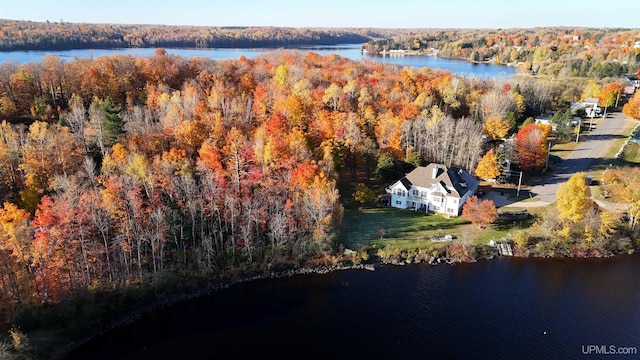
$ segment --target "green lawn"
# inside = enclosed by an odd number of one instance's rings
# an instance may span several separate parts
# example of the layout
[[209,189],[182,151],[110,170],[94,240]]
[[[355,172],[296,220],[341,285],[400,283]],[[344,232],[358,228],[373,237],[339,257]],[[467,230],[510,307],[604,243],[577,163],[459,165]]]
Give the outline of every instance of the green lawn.
[[640,145],[635,143],[630,143],[626,148],[624,153],[625,157],[624,158],[628,165],[640,165]]
[[608,150],[604,158],[604,160],[615,160],[614,158],[615,154],[619,151],[622,146],[631,134],[633,132],[634,128],[633,126],[629,126],[624,132],[619,139],[616,139],[612,144]]
[[[461,218],[448,219],[438,215],[427,215],[408,210],[404,210],[392,208],[377,208],[358,211],[354,210],[346,210],[341,228],[341,238],[349,249],[359,249],[365,247],[400,249],[434,249],[444,244],[430,241],[434,237],[442,237],[446,235],[451,235],[457,240],[466,240],[478,244],[486,244],[489,240],[502,238],[520,229],[530,226],[531,220],[495,224],[484,229],[478,227]],[[380,234],[380,229],[384,229],[384,235]]]
[[578,144],[574,141],[569,141],[567,142],[561,143],[557,143],[555,144],[551,147],[550,156],[556,156],[562,159],[564,159],[568,156],[574,151]]
[[[427,215],[418,212],[393,208],[375,208],[360,210],[346,210],[341,227],[341,238],[347,247],[354,249],[376,244],[393,245],[404,247],[412,243],[431,243],[430,239],[434,236],[443,236],[448,234],[460,237],[461,231],[461,226],[469,222],[459,218],[448,219],[438,215]],[[381,237],[381,229],[385,231]]]

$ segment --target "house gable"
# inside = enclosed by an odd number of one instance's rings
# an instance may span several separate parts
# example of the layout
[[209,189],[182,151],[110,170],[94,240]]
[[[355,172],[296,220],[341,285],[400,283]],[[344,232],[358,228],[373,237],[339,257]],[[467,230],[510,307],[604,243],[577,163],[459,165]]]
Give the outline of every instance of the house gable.
[[440,196],[454,196],[455,198],[455,194],[453,194],[451,190],[447,189],[445,184],[442,182],[438,182],[440,183],[434,184],[434,185],[430,190],[432,194]]
[[416,210],[432,211],[450,215],[458,216],[461,208],[468,196],[476,191],[479,181],[466,171],[449,168],[443,165],[433,163],[424,167],[418,167],[388,188],[387,191],[392,194],[392,206],[402,208],[412,208]]
[[402,181],[405,180],[404,178],[396,182],[392,185],[388,187],[388,191],[389,189],[391,193],[392,192],[394,191],[392,190],[401,189],[408,192],[410,189],[411,191],[411,185],[406,182],[408,181]]

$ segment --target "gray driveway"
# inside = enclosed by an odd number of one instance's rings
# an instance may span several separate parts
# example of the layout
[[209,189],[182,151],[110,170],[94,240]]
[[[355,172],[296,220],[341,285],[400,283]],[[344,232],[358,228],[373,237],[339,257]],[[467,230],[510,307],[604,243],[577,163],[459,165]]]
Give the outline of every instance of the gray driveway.
[[[594,124],[590,132],[583,132],[580,137],[580,142],[576,149],[564,159],[558,163],[553,173],[529,187],[529,192],[540,200],[533,202],[520,202],[508,204],[510,206],[524,207],[543,206],[557,201],[556,193],[560,184],[566,182],[570,176],[578,172],[588,172],[592,167],[595,160],[603,158],[617,139],[623,138],[623,134],[628,128],[633,127],[638,123],[636,120],[630,119],[622,113],[617,112],[609,114],[606,119],[594,119]],[[501,203],[506,204],[504,199],[496,199]]]

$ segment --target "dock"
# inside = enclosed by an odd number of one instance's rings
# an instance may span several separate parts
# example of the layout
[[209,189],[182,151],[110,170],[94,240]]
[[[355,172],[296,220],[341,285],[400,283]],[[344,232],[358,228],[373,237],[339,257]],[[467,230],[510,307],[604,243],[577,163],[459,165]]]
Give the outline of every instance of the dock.
[[513,253],[512,248],[510,243],[503,239],[496,242],[496,246],[499,254],[501,256],[513,256]]

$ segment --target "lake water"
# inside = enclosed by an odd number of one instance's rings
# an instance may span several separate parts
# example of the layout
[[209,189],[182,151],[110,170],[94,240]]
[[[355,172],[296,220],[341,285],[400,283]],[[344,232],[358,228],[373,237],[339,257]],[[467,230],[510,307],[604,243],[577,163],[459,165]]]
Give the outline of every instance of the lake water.
[[[321,55],[336,54],[354,60],[366,60],[391,63],[403,66],[426,67],[437,69],[448,70],[459,76],[474,77],[485,79],[490,78],[505,78],[517,73],[513,67],[487,64],[473,64],[460,60],[446,59],[433,56],[383,56],[364,54],[360,53],[360,44],[349,44],[333,46],[314,46],[289,48],[301,52],[313,51]],[[106,55],[123,54],[139,57],[152,56],[156,48],[128,48],[126,49],[99,49],[56,51],[43,52],[39,51],[24,51],[0,52],[0,64],[10,60],[19,63],[24,63],[41,61],[45,55],[55,55],[64,59],[83,58],[93,58]],[[166,48],[167,53],[189,58],[194,56],[211,58],[215,60],[236,59],[243,55],[249,59],[276,50],[264,48],[254,49],[247,48],[239,49],[176,49]]]
[[640,255],[601,259],[518,259],[504,258],[470,264],[430,266],[426,265],[386,266],[373,271],[346,271],[323,275],[309,275],[239,284],[205,297],[178,303],[171,307],[146,314],[137,322],[111,331],[85,344],[70,355],[69,359],[222,359],[230,358],[293,359],[570,359],[586,357],[585,352],[591,351],[591,358],[601,358],[588,346],[640,347]]

